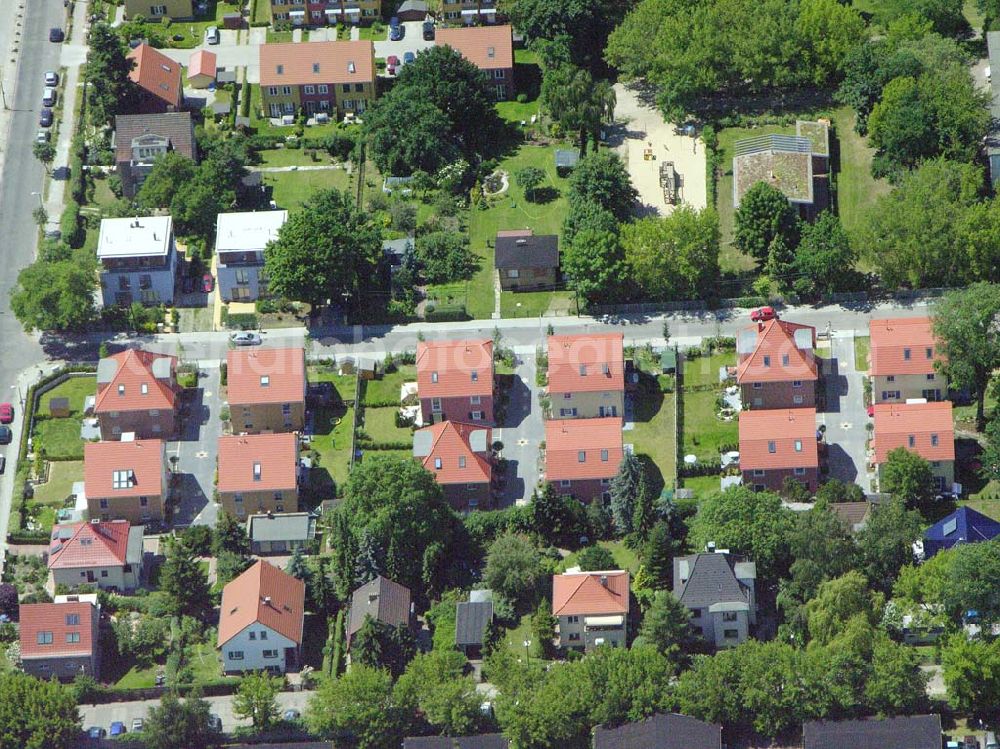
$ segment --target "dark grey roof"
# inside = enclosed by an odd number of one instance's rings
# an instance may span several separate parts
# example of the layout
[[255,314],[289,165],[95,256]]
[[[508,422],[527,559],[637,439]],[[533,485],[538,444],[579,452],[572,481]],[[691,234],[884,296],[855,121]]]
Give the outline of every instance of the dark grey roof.
[[270,516],[266,514],[254,514],[249,516],[247,526],[248,535],[252,541],[309,541],[315,536],[315,519],[309,512],[299,513],[279,513]]
[[191,159],[196,159],[196,149],[194,135],[194,126],[190,112],[174,112],[158,114],[118,115],[115,119],[116,162],[131,161],[131,144],[134,138],[147,134],[169,138],[171,149]]
[[428,736],[424,737],[406,737],[403,744],[404,749],[454,749],[454,745],[451,737],[441,736]]
[[456,645],[481,645],[486,628],[493,617],[493,604],[491,600],[482,602],[461,602],[457,603],[456,622]]
[[408,737],[404,739],[403,749],[509,749],[509,740],[501,734],[483,734],[474,736],[454,737],[439,736],[417,737]]
[[721,749],[721,725],[706,723],[691,717],[673,713],[655,715],[641,722],[629,723],[614,729],[606,729],[600,726],[594,729],[594,749]]
[[571,168],[576,166],[579,161],[579,152],[575,150],[557,149],[555,153],[555,162],[557,167]]
[[521,236],[498,236],[495,241],[495,267],[501,269],[509,268],[516,269],[533,267],[538,268],[557,268],[559,263],[558,237],[554,235],[523,235]]
[[748,590],[737,580],[734,570],[735,564],[743,562],[742,558],[732,554],[718,552],[714,553],[700,553],[685,557],[678,557],[673,560],[673,591],[680,601],[689,608],[706,608],[718,603],[749,603]]
[[409,623],[411,594],[408,588],[381,576],[379,577],[353,591],[350,609],[348,638],[352,637],[363,625],[366,615],[370,615],[375,620],[393,626]]
[[941,749],[942,743],[940,715],[907,716],[883,719],[805,722],[803,726],[803,749],[894,749]]
[[860,526],[864,524],[871,510],[871,504],[866,501],[853,502],[831,503],[829,507],[845,524],[852,533]]
[[428,12],[428,4],[420,0],[405,0],[399,7],[396,14],[403,13],[410,11],[413,12]]

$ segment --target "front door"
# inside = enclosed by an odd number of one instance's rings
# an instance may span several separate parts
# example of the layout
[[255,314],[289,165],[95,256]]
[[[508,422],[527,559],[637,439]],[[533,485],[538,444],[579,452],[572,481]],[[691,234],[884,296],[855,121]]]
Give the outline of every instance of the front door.
[[87,582],[90,583],[94,583],[96,580],[94,573],[91,571],[89,569],[86,573]]

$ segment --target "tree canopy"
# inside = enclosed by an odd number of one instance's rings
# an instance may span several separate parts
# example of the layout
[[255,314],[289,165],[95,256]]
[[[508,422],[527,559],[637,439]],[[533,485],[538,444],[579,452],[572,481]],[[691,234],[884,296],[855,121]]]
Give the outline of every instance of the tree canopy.
[[380,749],[401,744],[409,721],[406,712],[394,697],[392,679],[386,671],[374,669],[358,663],[345,674],[335,679],[324,679],[310,698],[305,715],[305,720],[311,731],[321,736],[346,741],[358,749]]
[[220,745],[220,735],[210,726],[210,707],[208,702],[196,695],[189,696],[182,701],[174,692],[167,692],[161,699],[160,705],[150,708],[143,727],[143,740],[149,749],[188,749],[192,747],[202,747],[211,749]]
[[73,252],[71,258],[52,261],[42,258],[20,270],[17,277],[17,283],[10,296],[11,309],[26,331],[78,331],[83,329],[95,319],[96,313],[94,294],[97,284],[97,263],[92,251],[81,249]]
[[0,674],[0,746],[28,749],[68,749],[77,745],[81,728],[75,696],[70,688],[55,681],[44,681],[18,671],[6,670]]

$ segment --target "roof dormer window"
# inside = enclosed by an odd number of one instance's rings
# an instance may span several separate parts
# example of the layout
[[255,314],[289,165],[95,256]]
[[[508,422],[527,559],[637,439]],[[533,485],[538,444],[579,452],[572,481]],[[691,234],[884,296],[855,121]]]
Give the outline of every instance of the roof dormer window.
[[140,387],[140,391],[142,395],[147,395],[148,393],[148,387],[147,383],[141,383]]
[[118,392],[119,396],[124,396],[126,391],[125,386],[124,384],[119,384],[118,387]]
[[115,470],[113,473],[113,489],[125,489],[135,485],[135,479],[134,472],[130,470]]
[[925,350],[925,355],[927,359],[932,359],[933,357],[933,348],[928,346]]
[[580,463],[584,463],[586,459],[586,451],[580,450],[582,451],[578,451],[578,462]]
[[939,445],[939,436],[936,434],[932,434],[930,439],[931,443],[931,446],[936,447]]
[[261,481],[262,477],[262,466],[260,462],[253,462],[253,481],[257,482]]
[[478,372],[474,370],[471,373],[471,381],[474,382],[478,382]]
[[782,366],[787,367],[788,367],[790,363],[790,359],[788,354],[783,354],[782,357]]
[[495,47],[491,46],[487,48],[487,56],[491,59],[495,57]]
[[279,75],[283,75],[284,71],[284,66],[280,64],[276,66],[276,74]]
[[579,370],[580,377],[581,376],[586,376],[587,374],[587,370],[586,365],[580,365]]
[[608,462],[609,458],[609,453],[608,449],[602,449],[601,452],[601,461],[604,462]]
[[764,355],[763,358],[763,366],[766,367],[770,367],[771,361],[771,359],[769,355]]
[[802,452],[803,446],[803,444],[801,440],[795,440],[794,444],[794,448],[796,452]]
[[459,468],[463,469],[466,468],[466,457],[464,456],[459,456],[458,460],[458,464]]
[[911,448],[915,447],[915,436],[913,435],[908,435],[908,446]]
[[438,372],[435,371],[431,373],[431,382],[436,384],[439,380],[439,377]]
[[772,440],[768,442],[768,453],[772,454],[776,453],[776,442]]
[[317,61],[312,64],[312,72],[317,75],[320,71],[320,65]]
[[353,74],[356,72],[356,68],[355,64],[352,60],[351,62],[348,62],[348,73]]
[[269,387],[269,375],[264,375],[260,376],[260,383],[261,387]]
[[436,470],[440,470],[442,467],[442,460],[439,456],[434,459],[434,466]]

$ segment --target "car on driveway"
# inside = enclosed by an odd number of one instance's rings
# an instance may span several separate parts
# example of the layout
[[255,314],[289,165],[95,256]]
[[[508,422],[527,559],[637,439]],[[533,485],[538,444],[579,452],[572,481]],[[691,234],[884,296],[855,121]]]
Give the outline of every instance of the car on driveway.
[[107,734],[106,730],[102,727],[92,726],[87,729],[87,736],[92,739],[100,739],[104,738]]
[[132,720],[131,727],[132,732],[142,732],[144,725],[144,720],[141,718],[136,718]]
[[390,20],[390,31],[389,35],[390,41],[398,41],[402,39],[404,33],[404,29],[400,23],[398,17],[392,17]]
[[403,64],[409,64],[415,61],[415,53],[411,51],[406,51],[403,56]]
[[57,86],[59,81],[59,76],[57,72],[51,71],[47,71],[44,75],[44,81],[46,86]]
[[386,70],[389,75],[395,75],[396,72],[400,64],[400,60],[398,56],[394,55],[389,55],[386,60]]
[[293,721],[297,720],[301,718],[301,714],[299,710],[292,708],[288,708],[283,713],[283,720],[288,721]]
[[217,26],[211,26],[206,29],[205,38],[206,42],[210,45],[216,45],[220,43],[220,33]]
[[260,335],[251,331],[242,331],[231,334],[230,341],[237,346],[245,346],[258,345],[262,343],[262,339]]
[[14,409],[12,404],[8,402],[4,403],[0,403],[0,424],[8,424],[12,422],[14,417]]
[[211,273],[205,273],[202,278],[202,291],[205,293],[211,293],[214,288],[214,279]]
[[39,123],[41,127],[51,127],[53,123],[54,118],[52,109],[47,108],[43,108],[40,113],[39,118]]
[[116,721],[111,723],[109,734],[109,736],[113,737],[122,735],[126,733],[126,731],[124,723],[120,721]]
[[49,33],[49,41],[51,42],[60,43],[64,41],[65,35],[62,29],[58,27],[51,27]]
[[49,107],[54,106],[56,102],[56,89],[52,87],[46,87],[43,92],[42,102],[44,106]]
[[773,307],[765,306],[753,310],[750,315],[751,321],[756,322],[761,322],[771,320],[777,318],[777,315]]
[[218,715],[213,713],[209,715],[208,724],[211,729],[217,732],[222,732],[222,724],[221,719]]
[[427,20],[422,25],[422,35],[424,40],[429,41],[434,39],[435,35],[435,27],[433,21]]

